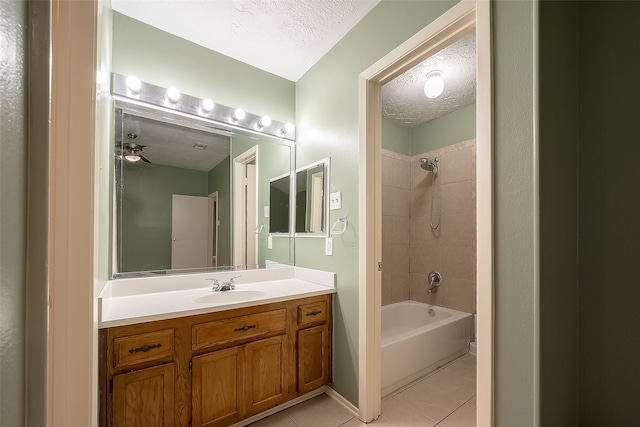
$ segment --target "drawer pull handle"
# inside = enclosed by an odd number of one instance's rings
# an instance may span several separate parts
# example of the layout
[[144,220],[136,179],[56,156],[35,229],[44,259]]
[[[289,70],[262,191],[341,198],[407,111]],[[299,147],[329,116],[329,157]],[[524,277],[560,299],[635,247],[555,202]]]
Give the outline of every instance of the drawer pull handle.
[[322,311],[321,310],[318,310],[314,311],[307,313],[307,316],[316,316],[322,313]]
[[233,330],[237,332],[242,331],[246,331],[250,329],[256,328],[258,326],[255,324],[253,325],[247,325],[242,327],[236,328]]
[[152,345],[145,345],[142,347],[131,349],[130,348],[129,353],[144,352],[146,353],[147,352],[152,349],[161,347],[161,344],[156,344]]

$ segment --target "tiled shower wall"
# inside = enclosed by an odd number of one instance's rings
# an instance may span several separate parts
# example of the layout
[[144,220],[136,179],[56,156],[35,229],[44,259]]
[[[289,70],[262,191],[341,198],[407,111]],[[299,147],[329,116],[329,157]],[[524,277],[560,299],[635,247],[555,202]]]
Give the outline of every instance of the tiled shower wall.
[[[383,256],[382,301],[383,305],[409,299],[467,312],[475,313],[475,284],[476,237],[475,220],[476,205],[475,190],[475,140],[469,140],[430,152],[409,157],[383,149],[382,162],[382,238]],[[430,225],[430,212],[432,185],[432,173],[421,169],[418,162],[419,157],[440,157],[438,177],[440,179],[442,211],[439,229],[433,230]],[[439,271],[443,277],[443,282],[437,293],[428,294],[428,274],[432,271]],[[437,203],[437,194],[433,202]]]

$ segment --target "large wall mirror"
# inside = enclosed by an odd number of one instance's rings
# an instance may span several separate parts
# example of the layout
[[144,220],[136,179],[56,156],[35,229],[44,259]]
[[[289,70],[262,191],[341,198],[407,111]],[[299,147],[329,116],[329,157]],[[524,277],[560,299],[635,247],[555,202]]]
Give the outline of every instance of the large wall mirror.
[[[293,233],[285,233],[283,238],[272,243],[268,237],[269,221],[278,212],[269,212],[271,177],[289,175],[294,168],[294,147],[290,142],[233,128],[195,116],[157,107],[116,99],[115,104],[115,154],[114,251],[113,274],[115,278],[142,272],[164,273],[178,271],[207,269],[252,268],[263,266],[267,261],[289,264],[293,263]],[[288,221],[289,213],[284,213],[283,221]]]

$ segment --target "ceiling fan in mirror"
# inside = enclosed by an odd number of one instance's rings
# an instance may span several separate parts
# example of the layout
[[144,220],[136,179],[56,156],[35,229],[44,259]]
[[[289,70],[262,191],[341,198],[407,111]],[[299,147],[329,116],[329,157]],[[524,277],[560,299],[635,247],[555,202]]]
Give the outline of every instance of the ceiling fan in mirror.
[[134,133],[128,133],[127,136],[129,137],[130,141],[123,143],[121,148],[117,146],[116,150],[120,151],[119,156],[124,157],[124,159],[130,162],[136,162],[141,160],[147,163],[152,163],[142,155],[142,151],[147,145],[141,145],[134,142],[138,135]]

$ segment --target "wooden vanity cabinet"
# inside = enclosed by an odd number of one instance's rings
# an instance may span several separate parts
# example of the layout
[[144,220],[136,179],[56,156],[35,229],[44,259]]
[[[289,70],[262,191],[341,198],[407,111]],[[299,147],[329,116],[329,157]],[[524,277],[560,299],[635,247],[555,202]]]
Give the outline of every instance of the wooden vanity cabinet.
[[158,427],[173,425],[174,419],[174,366],[172,362],[158,366],[134,371],[114,376],[112,393],[113,399],[113,425],[133,427],[133,426]]
[[[226,426],[282,403],[287,396],[287,388],[286,375],[289,364],[287,348],[288,344],[287,329],[287,312],[286,307],[194,325],[192,346],[194,350],[214,348],[251,339],[252,341],[226,349],[206,353],[193,358],[192,387],[192,423],[194,427],[205,426],[209,427]],[[259,339],[254,338],[273,335],[269,338]]]
[[104,329],[100,331],[101,358],[100,367],[100,425],[104,427],[156,426],[207,427],[227,426],[283,403],[329,383],[331,379],[331,294],[220,312]]
[[330,353],[331,343],[327,319],[330,314],[329,309],[330,305],[328,300],[321,300],[298,305],[297,314],[297,324],[298,328],[297,337],[297,368],[298,373],[297,382],[299,394],[303,394],[320,387],[330,381]]
[[245,389],[244,356],[243,347],[234,347],[230,349],[217,351],[199,356],[193,357],[192,386],[192,425],[197,426],[207,426],[230,425],[240,420],[245,413],[244,404]]

